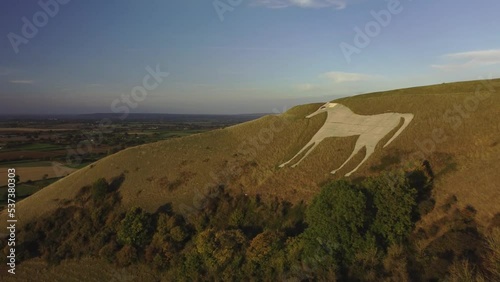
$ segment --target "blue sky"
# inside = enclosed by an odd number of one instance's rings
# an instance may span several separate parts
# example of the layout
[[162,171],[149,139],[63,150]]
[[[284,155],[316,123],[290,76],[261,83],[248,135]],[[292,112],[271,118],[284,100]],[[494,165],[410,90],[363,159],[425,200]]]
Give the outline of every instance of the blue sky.
[[[112,112],[112,103],[132,94],[148,75],[147,66],[170,74],[131,108],[133,112],[179,113],[243,113],[270,112],[303,103],[325,101],[339,97],[374,91],[488,77],[499,77],[500,53],[499,16],[500,2],[496,0],[469,1],[459,0],[426,1],[422,0],[240,0],[85,0],[40,0],[36,1],[2,0],[0,6],[0,114],[25,113],[79,113]],[[359,30],[368,37],[370,43],[357,44],[355,38]],[[38,32],[22,33],[26,20],[36,28]],[[357,49],[347,60],[341,44]],[[42,8],[43,3],[49,3],[51,15]]]

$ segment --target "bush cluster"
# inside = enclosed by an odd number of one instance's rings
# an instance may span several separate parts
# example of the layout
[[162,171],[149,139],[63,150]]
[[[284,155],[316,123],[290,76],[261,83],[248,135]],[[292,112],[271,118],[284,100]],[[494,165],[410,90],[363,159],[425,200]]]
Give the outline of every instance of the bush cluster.
[[[99,257],[120,266],[143,263],[153,267],[170,280],[181,281],[242,281],[251,277],[255,280],[311,280],[328,281],[343,280],[366,281],[409,281],[411,277],[418,280],[442,279],[449,275],[462,275],[456,266],[466,260],[471,269],[477,269],[484,260],[490,265],[485,275],[499,274],[495,258],[498,248],[490,244],[484,251],[489,257],[481,257],[481,237],[474,225],[475,210],[471,208],[453,210],[454,202],[445,208],[450,211],[449,232],[437,239],[424,250],[416,252],[416,242],[438,234],[438,230],[413,230],[421,215],[435,208],[430,197],[431,182],[422,171],[389,173],[355,182],[341,180],[326,184],[309,205],[302,202],[295,204],[280,200],[262,201],[259,196],[231,195],[220,185],[218,196],[209,200],[202,211],[185,216],[175,213],[168,204],[152,214],[136,206],[124,212],[120,211],[119,181],[108,182],[101,178],[91,186],[82,189],[77,199],[40,221],[29,224],[20,232],[19,259],[41,257],[54,264],[66,259],[87,256]],[[498,236],[488,242],[498,243]]]

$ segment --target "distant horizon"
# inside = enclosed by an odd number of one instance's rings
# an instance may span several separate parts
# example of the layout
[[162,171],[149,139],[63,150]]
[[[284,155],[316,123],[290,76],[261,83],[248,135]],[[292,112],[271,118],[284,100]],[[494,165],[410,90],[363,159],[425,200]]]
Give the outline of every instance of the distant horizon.
[[500,38],[498,34],[500,1],[475,2],[463,0],[423,1],[313,0],[181,1],[124,0],[120,1],[28,1],[6,0],[0,3],[0,83],[0,113],[15,114],[39,113],[44,114],[114,112],[234,114],[279,111],[296,105],[367,93],[450,82],[500,76]]
[[[345,96],[328,96],[310,97],[312,98],[304,97],[292,99],[302,101],[294,104],[284,103],[281,105],[276,104],[271,112],[251,112],[229,113],[198,113],[182,112],[178,113],[172,112],[129,112],[130,115],[150,114],[151,115],[195,115],[202,116],[206,115],[219,116],[256,115],[264,115],[281,113],[295,106],[306,104],[319,103],[326,103],[337,99],[381,92],[392,91],[404,89],[416,88],[437,85],[448,83],[456,83],[477,81],[486,80],[496,80],[500,79],[500,75],[499,77],[476,79],[462,80],[420,85],[412,85],[407,87],[386,89],[379,90]],[[0,112],[0,116],[67,116],[90,115],[122,115],[122,113],[115,113],[110,111],[108,112],[90,112],[72,113],[68,112],[54,113],[6,113]],[[332,97],[334,99],[328,99],[328,97]]]
[[[50,114],[45,113],[35,114],[6,114],[0,113],[0,117],[11,116],[15,117],[16,116],[21,116],[27,117],[31,116],[36,117],[45,117],[45,116],[49,117],[68,116],[72,117],[77,116],[81,116],[104,115],[114,115],[119,116],[123,114],[117,113],[110,113],[72,113]],[[185,116],[235,116],[258,115],[264,115],[273,114],[272,112],[268,113],[250,113],[228,114],[197,114],[183,113],[179,114],[171,113],[148,113],[139,112],[135,113],[130,113],[127,115],[162,115]]]

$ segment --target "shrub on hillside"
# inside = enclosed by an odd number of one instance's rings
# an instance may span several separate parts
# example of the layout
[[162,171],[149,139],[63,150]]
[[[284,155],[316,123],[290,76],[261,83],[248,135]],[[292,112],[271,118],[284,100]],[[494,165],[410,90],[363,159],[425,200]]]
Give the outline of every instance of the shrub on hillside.
[[220,273],[225,270],[229,270],[235,274],[240,267],[244,256],[244,252],[247,242],[246,238],[240,230],[223,230],[219,231],[212,229],[208,229],[198,235],[195,239],[196,250],[202,259],[205,265],[205,268],[212,273]]
[[373,233],[381,237],[385,242],[385,246],[401,243],[409,234],[413,228],[414,224],[412,218],[417,206],[416,200],[417,196],[417,190],[410,186],[409,182],[403,173],[392,173],[373,178],[367,179],[362,184],[363,188],[369,192],[373,202],[373,207],[375,211],[375,215],[373,223],[371,227]]
[[306,221],[308,226],[300,237],[304,245],[301,257],[318,276],[327,279],[328,269],[333,270],[332,265],[339,267],[339,271],[346,274],[350,279],[359,280],[375,280],[375,274],[383,272],[381,257],[390,245],[404,242],[414,227],[416,219],[418,193],[405,173],[400,172],[367,179],[360,184],[356,184],[343,180],[332,182],[323,187],[319,195],[315,197],[306,211]]
[[97,202],[103,201],[105,197],[109,190],[109,185],[105,179],[101,178],[96,181],[93,184],[91,188],[91,194],[94,201]]
[[410,281],[410,277],[408,273],[408,258],[405,249],[402,245],[393,245],[388,248],[386,257],[383,260],[383,266],[385,274],[389,281],[396,281],[405,282]]
[[115,241],[111,241],[100,249],[98,254],[101,258],[105,258],[108,262],[114,262],[115,260],[116,255],[118,248],[118,246]]
[[272,231],[264,231],[252,239],[246,251],[246,258],[247,264],[245,265],[245,269],[248,275],[252,277],[260,277],[270,279],[274,277],[277,281],[278,276],[282,274],[285,262],[284,253],[284,235],[282,232]]
[[488,236],[487,235],[486,242],[487,252],[484,253],[483,258],[485,266],[487,272],[493,280],[500,281],[500,228],[494,228]]
[[118,265],[123,267],[128,266],[138,261],[138,256],[137,251],[135,247],[130,245],[125,245],[116,255],[116,261]]
[[306,212],[306,221],[309,225],[303,235],[305,242],[305,253],[308,258],[318,258],[315,264],[321,268],[327,267],[333,263],[336,264],[346,265],[346,263],[352,262],[356,253],[365,247],[367,241],[366,230],[365,226],[367,221],[366,214],[366,197],[362,192],[346,181],[337,181],[324,186],[319,195],[316,196]]
[[120,243],[127,245],[142,247],[148,244],[151,240],[153,233],[153,227],[152,216],[138,207],[130,209],[126,214],[124,219],[121,222],[119,229],[117,233],[118,237]]

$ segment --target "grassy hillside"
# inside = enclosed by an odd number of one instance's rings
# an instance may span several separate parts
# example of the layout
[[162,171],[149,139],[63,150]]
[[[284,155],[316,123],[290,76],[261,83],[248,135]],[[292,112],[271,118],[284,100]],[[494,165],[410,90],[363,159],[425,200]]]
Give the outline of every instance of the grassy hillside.
[[[18,215],[22,223],[32,220],[55,208],[66,200],[73,198],[77,190],[101,177],[108,179],[124,174],[125,179],[120,191],[124,208],[138,205],[152,212],[166,202],[173,202],[175,209],[183,211],[195,209],[211,188],[221,185],[237,193],[259,194],[263,197],[279,197],[293,202],[302,199],[309,199],[319,191],[320,184],[343,175],[355,166],[363,156],[363,151],[337,175],[333,176],[328,173],[339,166],[347,158],[355,143],[356,137],[326,139],[317,149],[296,168],[279,169],[278,165],[295,154],[323,124],[326,114],[309,119],[303,117],[316,110],[320,104],[312,104],[293,108],[281,115],[265,117],[239,125],[202,134],[131,148],[110,156],[63,179],[18,204]],[[346,98],[335,101],[349,107],[358,114],[374,114],[388,112],[413,113],[415,118],[408,128],[385,150],[380,149],[351,177],[355,178],[375,173],[388,168],[400,166],[412,161],[428,160],[436,175],[436,198],[438,203],[455,194],[462,205],[470,204],[477,209],[479,220],[485,223],[499,212],[500,191],[496,188],[500,178],[499,174],[500,140],[498,117],[500,113],[499,80],[454,83],[389,91]]]
[[[205,133],[126,149],[75,172],[18,203],[16,209],[19,227],[43,218],[61,207],[70,207],[85,186],[91,186],[98,178],[104,178],[111,182],[120,178],[118,193],[121,199],[117,208],[123,212],[138,206],[151,214],[170,202],[175,212],[186,215],[202,210],[209,199],[220,196],[215,192],[222,188],[234,195],[258,196],[262,200],[284,200],[294,203],[311,201],[325,183],[338,179],[355,167],[364,156],[363,150],[336,175],[329,174],[344,162],[353,150],[357,137],[331,138],[324,141],[296,168],[278,166],[293,156],[302,148],[324,123],[327,114],[321,114],[307,120],[305,116],[317,110],[321,104],[311,104],[292,108],[283,114],[267,116],[247,123]],[[480,230],[486,230],[498,222],[500,211],[500,192],[498,188],[500,165],[500,79],[488,81],[473,81],[412,88],[368,94],[335,100],[359,114],[371,115],[388,112],[411,113],[415,116],[411,124],[391,145],[382,150],[383,139],[374,154],[351,178],[355,184],[365,177],[400,168],[412,168],[425,166],[433,181],[432,199],[436,204],[418,222],[415,231],[419,248],[435,248],[437,240],[456,229],[457,223],[446,224],[464,213],[473,213]],[[6,223],[6,213],[1,212],[0,220]],[[427,235],[418,238],[422,232]],[[36,260],[29,263],[38,265]]]
[[425,159],[429,161],[436,175],[436,200],[440,204],[451,195],[456,195],[462,205],[471,205],[478,210],[478,218],[485,224],[499,211],[500,193],[498,189],[500,165],[500,119],[500,79],[490,81],[472,81],[406,89],[364,95],[338,100],[356,112],[362,114],[373,114],[385,111],[408,112],[415,113],[415,119],[406,131],[385,151],[378,151],[378,155],[371,159],[371,163],[398,155],[401,160],[410,159]]

